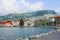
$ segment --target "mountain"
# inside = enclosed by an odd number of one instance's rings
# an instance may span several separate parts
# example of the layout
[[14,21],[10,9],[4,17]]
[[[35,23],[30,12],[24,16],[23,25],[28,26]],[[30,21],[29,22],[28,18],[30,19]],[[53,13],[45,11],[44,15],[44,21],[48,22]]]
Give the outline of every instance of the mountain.
[[12,13],[8,15],[2,16],[0,16],[0,20],[9,20],[16,19],[27,18],[40,16],[44,16],[45,14],[49,14],[56,15],[57,13],[53,10],[41,10],[39,11],[34,12],[22,13],[18,14],[16,13],[14,14]]

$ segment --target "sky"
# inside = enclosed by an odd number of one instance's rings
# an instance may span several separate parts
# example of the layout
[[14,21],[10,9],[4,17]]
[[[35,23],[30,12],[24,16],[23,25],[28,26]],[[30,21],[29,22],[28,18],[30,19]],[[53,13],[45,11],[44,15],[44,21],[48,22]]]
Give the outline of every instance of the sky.
[[[55,10],[57,12],[60,12],[60,0],[0,0],[0,15],[4,15],[12,13],[22,13],[34,11],[43,10]],[[58,14],[59,14],[60,13],[58,13]]]

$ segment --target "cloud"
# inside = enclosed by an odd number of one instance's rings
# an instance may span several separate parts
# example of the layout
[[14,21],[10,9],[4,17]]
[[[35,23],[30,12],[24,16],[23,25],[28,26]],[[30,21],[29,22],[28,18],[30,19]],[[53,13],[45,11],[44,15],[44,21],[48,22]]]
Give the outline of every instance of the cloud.
[[19,12],[20,8],[19,10],[18,7],[16,4],[16,0],[3,0],[3,10],[6,12]]
[[60,7],[58,7],[54,9],[57,13],[59,16],[60,14]]
[[59,7],[55,9],[56,12],[60,12],[60,8]]
[[27,0],[3,0],[1,1],[0,2],[1,2],[0,5],[1,3],[0,8],[0,12],[3,13],[1,12],[12,13],[18,13],[25,12],[34,11],[41,10],[43,7],[43,3],[41,2],[40,1],[33,4],[32,4],[28,2],[25,1]]
[[34,3],[36,4],[29,4],[31,3],[24,1],[26,0],[21,0],[21,2],[24,6],[25,8],[31,11],[41,10],[43,6],[43,3],[39,1],[39,2]]

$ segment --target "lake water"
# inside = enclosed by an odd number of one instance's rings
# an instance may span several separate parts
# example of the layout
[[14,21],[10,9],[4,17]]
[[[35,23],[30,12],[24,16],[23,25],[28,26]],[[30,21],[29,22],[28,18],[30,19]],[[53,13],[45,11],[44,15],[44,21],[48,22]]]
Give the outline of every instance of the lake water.
[[43,33],[47,33],[51,31],[54,31],[54,29],[50,28],[0,28],[0,40],[15,40],[21,38],[19,37],[24,38],[31,36],[32,36]]

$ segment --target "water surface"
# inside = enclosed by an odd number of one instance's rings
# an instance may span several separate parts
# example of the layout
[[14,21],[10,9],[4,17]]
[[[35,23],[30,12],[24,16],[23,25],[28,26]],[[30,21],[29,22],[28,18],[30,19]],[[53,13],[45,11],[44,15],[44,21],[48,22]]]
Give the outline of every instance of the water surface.
[[21,38],[19,37],[24,38],[31,36],[32,36],[43,33],[47,33],[51,31],[54,31],[54,29],[50,28],[0,28],[0,40],[15,40]]

